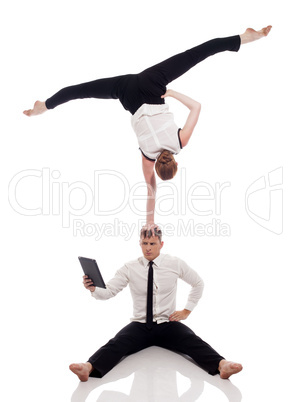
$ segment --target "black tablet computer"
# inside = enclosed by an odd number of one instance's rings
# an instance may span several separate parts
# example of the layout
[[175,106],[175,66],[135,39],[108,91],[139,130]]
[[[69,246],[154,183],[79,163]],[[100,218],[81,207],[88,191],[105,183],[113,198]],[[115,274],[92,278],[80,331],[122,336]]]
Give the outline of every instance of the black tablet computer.
[[87,275],[93,282],[93,286],[102,288],[106,288],[105,284],[97,264],[96,260],[83,257],[78,257],[83,270],[85,275]]

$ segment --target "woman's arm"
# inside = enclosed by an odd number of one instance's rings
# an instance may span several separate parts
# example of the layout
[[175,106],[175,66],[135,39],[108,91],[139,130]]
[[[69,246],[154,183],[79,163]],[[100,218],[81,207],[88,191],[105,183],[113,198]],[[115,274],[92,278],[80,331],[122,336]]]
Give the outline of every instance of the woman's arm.
[[164,98],[169,96],[174,98],[178,100],[190,110],[188,117],[184,126],[180,131],[180,138],[182,145],[182,147],[186,146],[191,136],[198,121],[199,116],[201,108],[201,104],[193,99],[185,95],[170,89],[161,97]]
[[147,185],[147,218],[146,220],[147,224],[153,224],[154,222],[155,203],[156,185],[156,180],[155,176],[154,167],[155,162],[153,161],[148,160],[143,154],[142,156],[142,165],[144,177]]

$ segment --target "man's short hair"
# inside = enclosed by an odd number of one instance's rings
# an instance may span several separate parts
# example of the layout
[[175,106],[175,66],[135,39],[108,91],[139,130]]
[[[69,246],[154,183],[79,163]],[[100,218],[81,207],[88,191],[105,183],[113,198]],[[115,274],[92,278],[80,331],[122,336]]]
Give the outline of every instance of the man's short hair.
[[158,237],[160,242],[162,241],[162,233],[161,229],[157,226],[155,226],[148,228],[149,227],[144,227],[141,229],[140,236],[141,239],[149,238],[154,237]]

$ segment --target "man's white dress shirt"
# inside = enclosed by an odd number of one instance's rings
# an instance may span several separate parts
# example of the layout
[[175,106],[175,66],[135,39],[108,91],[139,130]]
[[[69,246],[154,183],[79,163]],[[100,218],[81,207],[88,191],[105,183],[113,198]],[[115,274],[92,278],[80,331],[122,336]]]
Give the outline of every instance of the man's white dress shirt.
[[[204,285],[202,280],[199,275],[182,260],[167,254],[160,254],[153,262],[154,279],[153,294],[153,322],[161,323],[169,321],[169,317],[176,309],[177,280],[181,279],[190,285],[191,289],[188,298],[185,309],[192,311],[197,304],[202,295]],[[115,275],[106,285],[106,289],[96,287],[94,292],[92,292],[92,296],[100,300],[104,300],[113,297],[128,285],[129,285],[133,301],[133,316],[130,320],[145,323],[146,321],[147,287],[148,270],[149,261],[142,256],[136,260],[127,263],[117,271]]]

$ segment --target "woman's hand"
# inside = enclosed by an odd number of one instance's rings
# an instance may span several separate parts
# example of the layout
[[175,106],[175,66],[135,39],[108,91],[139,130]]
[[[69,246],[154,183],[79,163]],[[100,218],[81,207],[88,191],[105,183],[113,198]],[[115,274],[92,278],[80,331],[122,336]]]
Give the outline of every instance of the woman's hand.
[[161,98],[165,98],[169,96],[172,96],[173,90],[169,89],[168,88],[165,94],[161,96]]
[[172,321],[178,321],[187,319],[191,312],[190,310],[185,309],[181,311],[176,311],[172,314],[170,315],[169,320]]
[[156,180],[154,170],[155,161],[148,160],[142,153],[142,167],[145,180],[145,181],[147,185],[147,207],[146,222],[152,224],[154,221],[155,204],[156,184]]

